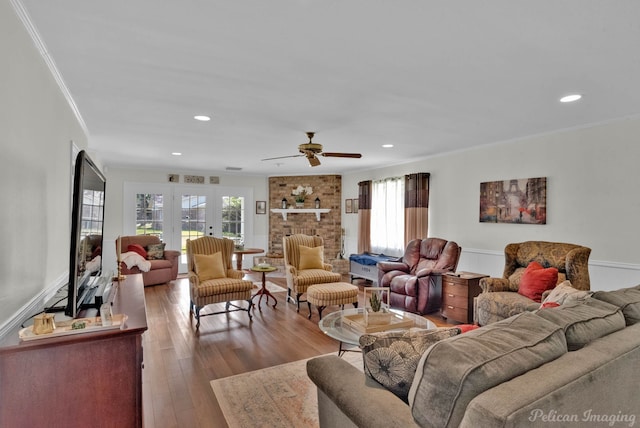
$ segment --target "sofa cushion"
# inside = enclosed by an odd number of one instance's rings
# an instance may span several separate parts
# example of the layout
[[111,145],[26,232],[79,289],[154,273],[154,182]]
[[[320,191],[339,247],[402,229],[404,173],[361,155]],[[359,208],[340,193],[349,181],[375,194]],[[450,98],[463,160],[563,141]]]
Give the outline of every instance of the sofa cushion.
[[621,309],[625,319],[626,325],[631,325],[640,322],[640,286],[628,288],[612,291],[598,291],[593,294],[593,298],[609,303],[618,307]]
[[211,255],[199,254],[194,254],[195,271],[201,281],[206,281],[211,279],[226,278],[226,272],[222,258],[222,252],[217,252]]
[[426,351],[419,362],[415,377],[409,393],[409,401],[415,421],[421,426],[454,427],[459,426],[469,402],[480,393],[555,359],[567,352],[565,337],[560,327],[529,312],[525,312],[509,318],[435,344]]
[[551,289],[556,286],[558,278],[558,269],[553,267],[548,268],[544,268],[538,263],[534,261],[528,265],[520,279],[518,290],[518,293],[536,302],[541,302],[543,292]]
[[539,309],[540,303],[535,302],[530,299],[515,292],[504,291],[502,292],[494,292],[480,293],[477,298],[478,312],[478,321],[480,325],[487,325],[505,319],[522,312],[529,311],[534,311]]
[[127,252],[135,252],[144,258],[147,259],[148,255],[147,256],[147,251],[141,245],[137,244],[129,244],[127,248]]
[[151,244],[146,247],[147,253],[147,258],[150,260],[156,260],[163,259],[164,255],[165,243],[161,243],[157,244]]
[[406,402],[410,387],[413,380],[418,362],[428,347],[440,340],[460,334],[460,329],[453,328],[424,329],[414,328],[404,331],[367,334],[360,337],[360,345],[362,349],[365,373]]
[[[584,290],[578,290],[572,287],[570,281],[565,281],[556,286],[543,300],[541,304],[555,303],[558,305],[569,304],[586,300],[591,296],[591,292]],[[547,305],[548,307],[552,305]]]
[[619,330],[625,327],[625,319],[618,307],[596,299],[590,298],[584,301],[536,311],[537,315],[550,321],[563,328],[566,336],[567,346],[570,351],[578,350],[593,340],[604,336]]
[[303,245],[299,245],[300,258],[299,263],[298,269],[302,270],[309,269],[323,269],[324,267],[323,262],[324,264],[323,258],[324,246],[308,247]]

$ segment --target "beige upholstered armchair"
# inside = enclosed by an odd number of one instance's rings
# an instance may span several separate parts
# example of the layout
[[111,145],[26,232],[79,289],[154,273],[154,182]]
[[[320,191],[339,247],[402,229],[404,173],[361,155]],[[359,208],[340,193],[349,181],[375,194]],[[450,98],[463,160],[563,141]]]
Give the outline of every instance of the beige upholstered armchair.
[[558,277],[557,284],[569,279],[571,286],[579,290],[590,290],[588,264],[591,248],[568,243],[560,243],[540,241],[528,241],[520,243],[510,243],[505,248],[505,266],[502,278],[484,278],[480,280],[480,285],[483,291],[478,295],[475,306],[475,319],[481,326],[504,319],[521,312],[537,310],[541,304],[518,293],[521,278],[526,268],[533,261],[537,261],[543,268],[552,267],[558,268]]
[[[190,315],[195,314],[197,322],[196,329],[200,327],[200,317],[241,310],[247,311],[250,321],[252,317],[250,310],[252,306],[251,293],[254,284],[250,281],[243,280],[243,273],[234,269],[232,265],[232,258],[234,247],[234,241],[224,238],[217,238],[209,236],[205,236],[194,240],[187,240],[186,244],[190,290]],[[200,314],[200,310],[207,305],[226,301],[225,310],[211,313]],[[246,307],[238,306],[230,302],[244,299],[247,303]]]
[[298,312],[301,300],[299,299],[306,291],[309,286],[316,284],[338,282],[341,280],[341,274],[332,272],[332,265],[325,263],[323,255],[324,251],[323,240],[320,236],[312,236],[301,234],[290,235],[283,237],[284,260],[287,285],[287,301],[291,300],[291,293],[294,293]]

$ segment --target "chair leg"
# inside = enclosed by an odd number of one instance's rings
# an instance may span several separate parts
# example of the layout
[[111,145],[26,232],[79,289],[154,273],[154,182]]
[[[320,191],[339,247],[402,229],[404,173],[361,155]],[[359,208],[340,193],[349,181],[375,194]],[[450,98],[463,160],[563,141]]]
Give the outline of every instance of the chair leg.
[[308,301],[307,300],[308,310],[309,310],[308,319],[311,319],[312,310],[311,303]]
[[198,330],[200,326],[200,310],[201,308],[196,306],[195,309],[195,314],[197,322],[196,325],[196,330]]
[[300,296],[304,293],[297,293],[296,296],[297,312],[299,312],[300,308]]
[[318,306],[319,321],[320,319],[321,321],[322,316],[322,312],[326,306]]

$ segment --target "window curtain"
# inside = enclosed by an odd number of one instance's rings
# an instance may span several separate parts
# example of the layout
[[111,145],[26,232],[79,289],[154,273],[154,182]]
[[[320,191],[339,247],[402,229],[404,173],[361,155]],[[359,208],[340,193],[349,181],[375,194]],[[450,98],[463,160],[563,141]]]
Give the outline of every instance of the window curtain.
[[428,218],[429,184],[430,173],[417,173],[405,175],[404,208],[405,228],[404,233],[405,247],[411,240],[421,238],[423,239],[428,237]]
[[405,211],[403,202],[404,196],[405,181],[403,177],[394,177],[373,182],[372,190],[371,217],[371,250],[375,253],[383,253],[389,255],[402,255],[405,247],[404,238]]
[[358,253],[371,252],[370,240],[371,240],[370,232],[371,220],[371,208],[372,182],[370,180],[357,183],[359,187],[358,194],[358,241],[357,243]]

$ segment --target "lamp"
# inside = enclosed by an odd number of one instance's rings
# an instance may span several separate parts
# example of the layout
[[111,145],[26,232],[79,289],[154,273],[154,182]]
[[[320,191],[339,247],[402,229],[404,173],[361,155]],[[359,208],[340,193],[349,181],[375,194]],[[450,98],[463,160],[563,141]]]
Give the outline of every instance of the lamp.
[[320,201],[319,197],[316,197],[315,202],[315,208],[318,209],[320,208]]
[[283,198],[281,202],[282,208],[282,209],[286,209],[288,203],[286,198]]

